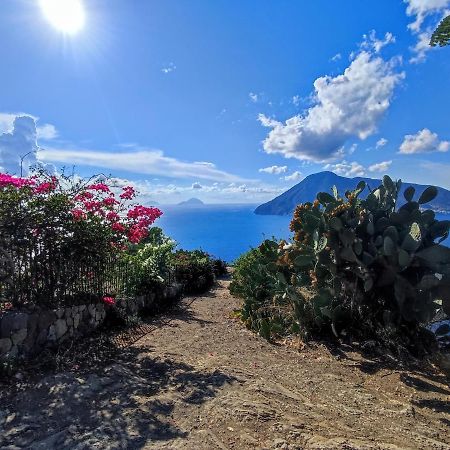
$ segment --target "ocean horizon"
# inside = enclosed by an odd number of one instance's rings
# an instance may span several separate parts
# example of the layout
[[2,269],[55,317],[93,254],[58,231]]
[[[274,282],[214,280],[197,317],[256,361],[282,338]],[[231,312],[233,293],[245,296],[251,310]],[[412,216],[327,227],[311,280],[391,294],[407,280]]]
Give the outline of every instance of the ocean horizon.
[[[243,253],[257,246],[266,238],[287,239],[293,235],[288,228],[293,215],[258,215],[253,212],[259,204],[207,204],[197,207],[187,206],[173,205],[159,205],[164,214],[154,225],[162,228],[164,232],[178,243],[178,248],[190,250],[201,249],[216,257],[231,263]],[[450,220],[450,214],[436,213],[436,218]],[[445,243],[450,243],[448,238]]]

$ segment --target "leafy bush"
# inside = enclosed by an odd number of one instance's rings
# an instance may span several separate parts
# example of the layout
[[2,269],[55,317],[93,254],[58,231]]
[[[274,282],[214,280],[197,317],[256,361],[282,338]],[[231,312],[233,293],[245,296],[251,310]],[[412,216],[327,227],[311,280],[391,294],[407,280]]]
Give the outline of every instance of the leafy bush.
[[227,269],[227,265],[225,261],[220,259],[214,259],[213,262],[213,270],[216,277],[220,277],[225,275],[228,273]]
[[[351,335],[358,338],[375,338],[393,347],[403,347],[418,351],[428,344],[427,337],[422,325],[427,323],[442,307],[446,313],[450,313],[450,249],[440,244],[449,234],[450,221],[437,221],[432,210],[421,211],[420,205],[430,202],[437,194],[437,189],[429,186],[415,202],[413,188],[409,187],[404,194],[406,202],[397,209],[400,181],[395,183],[386,175],[382,185],[370,192],[365,201],[358,198],[367,186],[362,181],[354,191],[346,192],[343,199],[334,187],[333,194],[319,193],[315,202],[302,204],[296,208],[290,228],[294,233],[293,243],[266,241],[260,246],[255,268],[244,258],[241,267],[233,277],[232,289],[244,298],[243,316],[249,314],[250,326],[267,336],[279,333],[280,310],[284,311],[283,318],[284,324],[305,337],[322,336],[330,332],[336,336]],[[266,314],[274,305],[277,309],[275,314]],[[257,295],[258,289],[264,293],[263,297]]]
[[130,246],[129,251],[124,253],[123,258],[130,268],[130,272],[127,278],[127,292],[131,295],[144,295],[145,293],[152,292],[163,284],[169,281],[173,269],[171,265],[172,255],[176,245],[175,241],[164,235],[163,231],[157,227],[153,227],[149,232],[148,236],[140,243],[135,245]]
[[172,255],[172,264],[174,265],[176,280],[183,284],[186,293],[199,293],[204,291],[211,287],[214,284],[215,278],[213,261],[208,254],[200,250],[187,251],[185,250],[179,250]]

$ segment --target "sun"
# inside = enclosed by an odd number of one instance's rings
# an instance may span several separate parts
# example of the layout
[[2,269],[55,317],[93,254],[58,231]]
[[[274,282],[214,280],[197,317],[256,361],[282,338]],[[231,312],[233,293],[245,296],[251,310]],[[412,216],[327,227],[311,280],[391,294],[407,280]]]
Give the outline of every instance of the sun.
[[82,0],[39,0],[40,6],[46,18],[52,26],[64,33],[71,34],[75,34],[83,28],[85,20],[85,12]]

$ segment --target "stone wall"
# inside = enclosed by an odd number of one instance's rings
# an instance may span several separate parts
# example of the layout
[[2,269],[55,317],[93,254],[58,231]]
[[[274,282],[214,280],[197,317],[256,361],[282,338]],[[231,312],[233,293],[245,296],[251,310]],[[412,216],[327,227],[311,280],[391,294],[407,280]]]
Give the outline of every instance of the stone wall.
[[[13,311],[5,313],[0,317],[0,361],[28,358],[36,355],[46,348],[53,347],[71,339],[78,339],[89,334],[101,325],[105,320],[108,307],[101,303],[95,303],[66,307],[53,310],[36,308],[30,311]],[[182,291],[181,285],[174,284],[165,288],[159,295],[151,294],[133,299],[117,299],[116,306],[125,310],[127,314],[137,314],[143,311],[154,311],[180,296]]]

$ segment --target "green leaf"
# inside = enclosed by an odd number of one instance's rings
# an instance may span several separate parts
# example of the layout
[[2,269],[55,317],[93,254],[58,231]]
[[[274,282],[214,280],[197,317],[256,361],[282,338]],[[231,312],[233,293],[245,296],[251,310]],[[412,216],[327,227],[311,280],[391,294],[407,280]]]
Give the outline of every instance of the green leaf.
[[320,253],[321,252],[326,248],[328,240],[327,239],[325,236],[322,236],[319,240],[317,246],[316,253]]
[[434,199],[437,196],[438,192],[437,188],[434,186],[428,186],[422,193],[419,198],[418,203],[420,204],[424,204],[428,203]]
[[333,195],[336,201],[337,200],[338,200],[339,197],[337,188],[334,184],[332,188]]
[[415,222],[411,225],[409,233],[405,237],[402,244],[402,248],[406,251],[410,253],[414,252],[418,249],[421,244],[421,233],[419,225]]
[[319,192],[317,195],[317,199],[321,204],[325,206],[329,203],[333,203],[337,201],[336,200],[333,196],[328,193],[324,192]]
[[372,278],[370,277],[371,278],[367,278],[364,283],[364,288],[365,292],[367,292],[371,290],[373,286],[374,283]]
[[401,248],[398,251],[398,261],[400,266],[402,267],[406,267],[410,264],[411,260],[411,258],[408,252]]
[[294,265],[298,267],[303,267],[311,265],[313,262],[313,257],[310,255],[300,255],[296,257],[294,261]]
[[404,197],[408,202],[412,201],[413,198],[415,193],[415,188],[411,186],[410,186],[406,188],[404,192]]
[[355,238],[355,233],[352,231],[348,229],[344,229],[340,234],[340,238],[342,242],[345,246],[349,246],[354,242]]
[[342,221],[337,217],[332,217],[329,222],[329,226],[333,229],[337,231],[340,231],[343,227]]
[[340,254],[341,258],[348,261],[353,262],[357,259],[355,254],[351,247],[345,247],[341,250]]
[[384,254],[387,256],[392,256],[394,253],[396,249],[395,243],[394,242],[391,238],[390,236],[385,236],[383,246]]
[[383,178],[383,185],[386,189],[387,191],[391,192],[395,191],[395,186],[391,178],[387,175],[386,174]]

